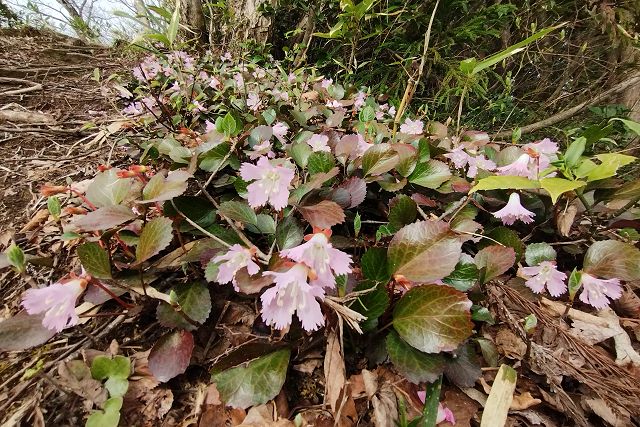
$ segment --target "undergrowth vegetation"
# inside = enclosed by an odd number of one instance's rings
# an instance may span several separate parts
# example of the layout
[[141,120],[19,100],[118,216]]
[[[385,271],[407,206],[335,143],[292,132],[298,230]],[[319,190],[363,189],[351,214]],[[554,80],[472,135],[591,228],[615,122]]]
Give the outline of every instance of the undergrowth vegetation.
[[[60,228],[59,239],[75,249],[81,265],[49,286],[25,292],[22,304],[30,316],[40,316],[24,334],[44,338],[92,318],[83,316],[104,304],[133,316],[150,305],[166,333],[149,349],[148,368],[158,381],[166,382],[188,370],[200,331],[213,327],[230,343],[208,367],[223,403],[245,409],[272,400],[287,381],[288,369],[324,335],[337,352],[325,356],[367,361],[368,366],[389,364],[418,390],[429,384],[423,413],[402,408],[398,425],[433,425],[452,416],[438,399],[442,376],[462,387],[472,386],[480,375],[476,349],[493,361],[490,343],[475,332],[494,320],[485,303],[487,283],[513,278],[532,292],[552,297],[565,304],[603,309],[622,296],[624,282],[640,279],[640,252],[634,245],[640,236],[623,221],[640,197],[640,183],[616,178],[637,158],[621,152],[594,150],[598,143],[613,147],[640,134],[640,124],[623,118],[607,118],[600,128],[611,132],[580,132],[561,144],[548,138],[522,143],[497,141],[481,129],[456,132],[455,124],[438,122],[423,108],[394,121],[397,108],[363,83],[374,76],[344,84],[310,67],[290,70],[277,61],[266,62],[209,53],[199,57],[180,51],[150,55],[133,70],[133,79],[104,81],[121,98],[131,135],[118,142],[134,161],[128,166],[101,165],[94,178],[79,182],[51,183],[42,187],[50,214]],[[100,356],[89,366],[78,360],[74,373],[96,380],[105,393],[94,402],[87,426],[117,425],[132,370],[129,358]],[[224,313],[212,310],[218,298],[242,306],[250,320],[238,337],[232,325],[218,324]],[[16,271],[24,273],[28,260],[15,244],[4,255]],[[337,413],[348,397],[328,388],[328,403]],[[486,10],[497,18],[514,12],[512,7],[495,6]],[[535,330],[536,316],[519,319],[526,331]],[[609,138],[615,128],[619,139]]]

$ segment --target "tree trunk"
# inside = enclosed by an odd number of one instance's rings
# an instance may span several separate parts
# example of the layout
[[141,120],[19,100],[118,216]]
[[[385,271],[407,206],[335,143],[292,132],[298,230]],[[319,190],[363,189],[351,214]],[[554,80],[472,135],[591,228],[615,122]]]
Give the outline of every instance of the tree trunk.
[[196,38],[201,43],[207,43],[207,29],[203,9],[202,0],[179,0],[180,4],[181,24],[187,28],[189,34],[184,35],[186,39]]
[[250,40],[263,44],[268,42],[271,34],[272,18],[264,15],[260,12],[260,8],[266,6],[275,6],[277,0],[229,0],[228,5],[229,10],[232,16],[224,32],[227,37],[228,45],[233,49],[237,48],[240,43]]

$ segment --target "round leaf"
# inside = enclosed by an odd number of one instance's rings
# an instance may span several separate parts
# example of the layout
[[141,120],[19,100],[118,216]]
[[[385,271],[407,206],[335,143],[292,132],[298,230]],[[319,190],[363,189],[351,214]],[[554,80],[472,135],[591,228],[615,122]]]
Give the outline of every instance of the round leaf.
[[467,338],[471,335],[473,326],[470,317],[470,309],[472,304],[465,294],[448,286],[434,284],[415,287],[408,291],[400,300],[394,309],[393,320],[393,326],[400,336],[409,344],[419,350],[428,353],[435,353],[454,350]]
[[586,273],[605,278],[617,278],[625,281],[640,280],[640,250],[630,244],[613,240],[595,242],[586,252],[583,264],[583,269]]
[[161,382],[165,382],[178,375],[184,373],[189,365],[194,345],[194,339],[192,334],[187,331],[181,330],[162,336],[154,345],[150,352],[148,359],[148,366],[153,375]]
[[392,331],[386,338],[386,347],[390,360],[398,371],[410,381],[416,384],[423,382],[434,382],[444,370],[445,364],[445,360],[443,356],[439,354],[428,354],[417,350],[405,342],[396,332]]

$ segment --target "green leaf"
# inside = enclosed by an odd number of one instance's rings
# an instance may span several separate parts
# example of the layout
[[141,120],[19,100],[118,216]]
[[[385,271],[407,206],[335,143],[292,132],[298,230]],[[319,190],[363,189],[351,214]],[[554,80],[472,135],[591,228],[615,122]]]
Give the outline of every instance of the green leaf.
[[386,283],[390,280],[391,276],[390,272],[388,271],[387,254],[387,250],[384,248],[377,248],[373,247],[368,249],[362,257],[361,260],[361,267],[364,278],[377,282]]
[[475,286],[479,279],[479,270],[473,262],[465,262],[461,261],[456,264],[454,271],[449,275],[443,279],[443,282],[451,286],[460,291],[466,291]]
[[586,138],[580,137],[573,141],[569,146],[564,154],[564,158],[565,164],[571,168],[577,166],[579,161],[581,157],[584,152],[586,145]]
[[[202,282],[193,282],[188,284],[179,285],[172,290],[175,302],[179,305],[179,309],[191,319],[201,324],[207,320],[211,311],[212,304],[208,286]],[[178,313],[175,310],[171,305],[162,302],[158,305],[157,312],[157,317],[160,324],[166,327],[179,328],[189,330],[194,330],[198,328]]]
[[144,227],[140,235],[140,239],[136,249],[136,264],[140,264],[157,254],[164,249],[171,243],[173,236],[172,221],[166,217],[157,217],[148,222]]
[[60,219],[61,211],[61,204],[59,199],[55,196],[52,196],[47,199],[47,204],[48,210],[52,217],[57,221]]
[[427,385],[425,392],[425,402],[419,424],[421,426],[436,426],[438,416],[442,382],[442,377],[440,376],[437,380]]
[[171,19],[167,28],[167,38],[169,42],[169,47],[172,47],[176,39],[179,27],[180,17],[180,3],[176,3]]
[[192,175],[186,171],[176,170],[168,173],[165,171],[161,171],[157,173],[148,181],[143,190],[143,203],[147,203],[170,200],[183,194],[186,190],[188,185],[187,181]]
[[10,265],[16,269],[20,273],[24,272],[26,267],[25,261],[25,257],[24,253],[21,248],[14,243],[12,243],[4,252]]
[[321,151],[311,153],[308,158],[307,165],[308,172],[312,175],[319,173],[326,173],[332,170],[335,166],[335,159],[332,154],[328,152]]
[[212,376],[222,400],[225,404],[233,407],[246,409],[251,406],[263,404],[276,396],[280,391],[285,381],[290,355],[290,349],[282,349],[249,362],[246,366],[238,366],[219,373]]
[[613,118],[609,120],[611,121],[619,121],[623,123],[626,127],[635,133],[640,136],[640,123],[630,120],[618,118]]
[[435,189],[439,187],[452,176],[451,172],[447,164],[437,160],[431,159],[426,162],[417,164],[412,174],[408,178],[409,182],[426,188]]
[[219,214],[226,217],[226,218],[246,224],[251,224],[257,227],[257,217],[255,211],[246,202],[236,201],[228,201],[220,204],[219,209]]
[[221,143],[205,153],[201,156],[201,160],[199,164],[199,168],[205,171],[211,172],[222,169],[228,162],[228,156],[232,146],[228,143]]
[[304,231],[298,220],[293,215],[289,215],[277,225],[275,234],[276,242],[279,250],[288,249],[297,246],[302,242],[304,235]]
[[515,264],[515,253],[514,248],[497,245],[492,245],[480,250],[476,255],[474,259],[476,265],[480,270],[484,269],[484,275],[482,283],[486,283],[510,269]]
[[216,130],[221,133],[228,137],[234,135],[237,127],[236,122],[232,114],[228,112],[222,119],[216,121]]
[[540,186],[550,194],[553,203],[555,204],[560,196],[565,193],[571,191],[575,190],[582,187],[586,185],[586,182],[582,181],[573,181],[561,178],[551,177],[553,178],[543,178],[539,180]]
[[557,255],[555,250],[552,246],[547,243],[533,243],[528,245],[525,252],[525,260],[528,266],[535,266],[544,261],[554,261]]
[[303,168],[307,168],[309,158],[313,152],[311,147],[307,143],[303,142],[294,142],[289,149],[290,155],[294,160],[299,167]]
[[91,276],[100,279],[112,279],[110,259],[107,251],[101,247],[97,242],[88,242],[81,245],[77,248],[77,253],[82,265]]
[[361,222],[361,217],[359,213],[360,212],[356,212],[353,223],[354,225],[354,236],[357,237],[358,237],[359,233],[360,232],[362,223]]
[[583,263],[583,271],[589,274],[608,279],[616,278],[625,281],[629,281],[640,280],[640,250],[631,244],[613,240],[597,241],[590,246],[585,255]]
[[[188,196],[180,196],[163,204],[163,211],[166,217],[175,217],[181,214],[177,212],[176,208],[180,210],[184,215],[201,227],[206,228],[215,223],[217,218],[216,211],[210,201],[204,197]],[[191,225],[187,223],[182,223],[186,227],[191,227]]]
[[263,119],[264,118],[267,125],[271,126],[274,122],[276,118],[276,111],[272,108],[269,109],[262,112]]
[[580,288],[581,286],[581,279],[582,273],[575,268],[574,269],[569,277],[568,284],[568,288],[570,301],[574,301],[575,296]]
[[397,232],[390,243],[388,251],[389,269],[391,273],[401,275],[410,280],[423,283],[444,278],[453,271],[461,255],[461,242],[444,221],[420,221],[404,227]]
[[99,172],[87,187],[86,194],[87,199],[95,206],[99,208],[108,206],[119,205],[128,195],[132,188],[132,178],[118,178],[116,169],[113,168],[103,172]]
[[127,379],[118,378],[114,377],[109,377],[105,383],[105,387],[108,391],[110,397],[123,397],[126,393],[128,389],[129,383]]
[[[516,232],[509,228],[501,226],[499,226],[485,233],[484,235],[506,246],[514,249],[516,257],[516,262],[519,262],[524,254],[525,250],[525,246]],[[483,239],[479,245],[479,249],[492,245],[491,241],[487,239]]]
[[586,179],[590,182],[615,176],[619,168],[634,162],[637,157],[616,153],[603,153],[595,156],[601,163],[589,172]]
[[359,120],[362,122],[367,122],[371,121],[375,119],[375,111],[373,107],[369,105],[366,106],[360,110],[359,115]]
[[398,333],[407,343],[421,351],[428,353],[437,353],[454,350],[466,339],[471,335],[473,326],[470,319],[470,311],[471,303],[464,293],[447,286],[434,284],[414,287],[404,294],[394,309],[393,318],[393,326]]
[[538,323],[537,318],[534,314],[529,314],[529,315],[525,317],[523,326],[526,333],[529,334],[534,331]]
[[91,374],[94,379],[101,380],[109,378],[127,379],[131,373],[131,362],[129,358],[118,355],[112,358],[110,356],[100,355],[94,358],[91,367]]
[[479,180],[477,184],[470,190],[470,193],[482,190],[511,189],[531,189],[540,188],[540,184],[536,181],[533,181],[525,177],[515,176],[490,176]]
[[395,167],[399,162],[399,156],[388,143],[382,143],[370,147],[364,154],[362,158],[362,168],[364,176],[377,176],[389,171]]
[[489,310],[485,307],[478,306],[474,305],[471,309],[471,313],[472,313],[471,317],[473,321],[480,322],[485,322],[491,325],[495,325],[495,320]]
[[390,225],[398,229],[404,226],[412,223],[416,220],[418,211],[416,202],[407,195],[399,194],[389,202],[389,211],[388,218]]
[[85,427],[118,427],[120,419],[120,411],[123,401],[123,397],[112,397],[105,402],[102,410],[94,411],[88,418]]
[[393,330],[386,338],[386,348],[391,361],[399,373],[415,384],[423,382],[433,382],[444,372],[445,360],[441,354],[427,354],[415,349],[408,344]]

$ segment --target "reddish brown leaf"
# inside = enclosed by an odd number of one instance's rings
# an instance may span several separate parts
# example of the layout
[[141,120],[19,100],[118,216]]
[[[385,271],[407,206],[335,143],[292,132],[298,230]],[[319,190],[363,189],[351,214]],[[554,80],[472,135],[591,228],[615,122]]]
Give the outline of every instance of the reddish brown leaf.
[[149,355],[149,368],[155,377],[161,382],[165,382],[178,375],[184,373],[189,365],[194,345],[194,339],[192,334],[187,331],[181,330],[163,336],[154,345]]
[[324,200],[315,205],[298,207],[299,210],[304,218],[314,227],[324,229],[328,229],[335,225],[344,222],[345,216],[343,209],[336,203],[332,201]]
[[476,255],[474,260],[476,265],[479,269],[486,268],[484,279],[485,283],[494,278],[506,272],[515,262],[515,252],[513,248],[499,245],[492,245],[480,250]]

